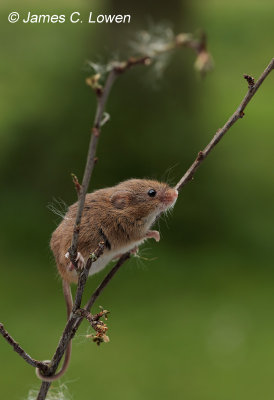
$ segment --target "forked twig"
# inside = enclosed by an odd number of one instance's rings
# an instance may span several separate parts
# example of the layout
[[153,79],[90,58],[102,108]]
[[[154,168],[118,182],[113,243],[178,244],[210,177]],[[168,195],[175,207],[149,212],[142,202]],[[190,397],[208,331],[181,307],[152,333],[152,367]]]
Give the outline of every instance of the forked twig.
[[[65,352],[69,342],[74,336],[83,319],[86,318],[95,326],[99,325],[93,322],[98,321],[101,315],[93,316],[89,312],[95,301],[116,273],[130,256],[130,253],[123,254],[118,261],[91,296],[88,302],[82,310],[81,308],[82,296],[92,262],[99,257],[103,253],[104,247],[104,243],[99,243],[93,254],[95,258],[89,258],[84,269],[79,275],[77,290],[73,310],[67,322],[61,338],[51,362],[50,366],[29,356],[22,348],[7,332],[2,324],[0,324],[0,333],[20,356],[29,364],[41,370],[46,374],[54,374]],[[151,60],[149,55],[137,58],[130,58],[126,61],[115,65],[108,74],[104,88],[96,86],[95,90],[97,97],[97,105],[89,147],[86,165],[82,184],[80,185],[76,176],[72,176],[77,191],[79,202],[71,246],[69,250],[70,258],[73,263],[77,267],[76,259],[78,242],[81,220],[85,199],[93,169],[96,162],[95,156],[102,125],[107,119],[104,115],[106,104],[112,87],[116,79],[119,75],[135,65],[149,65]],[[202,162],[236,121],[244,116],[244,110],[262,83],[274,68],[274,59],[272,59],[268,66],[256,82],[251,76],[247,75],[244,76],[248,83],[248,92],[237,109],[221,129],[219,129],[204,150],[200,151],[196,159],[175,187],[179,191],[188,182],[192,179],[196,171]],[[177,35],[175,42],[166,47],[163,51],[169,51],[174,48],[183,46],[193,48],[201,57],[200,62],[205,62],[206,49],[205,44],[193,41],[188,36]],[[42,382],[37,400],[44,400],[51,384],[50,382]]]
[[4,327],[2,323],[0,323],[0,333],[9,344],[13,347],[14,351],[22,357],[27,363],[36,368],[38,368],[45,372],[48,370],[48,366],[44,363],[40,361],[33,359],[29,354],[25,352],[21,346],[14,340]]

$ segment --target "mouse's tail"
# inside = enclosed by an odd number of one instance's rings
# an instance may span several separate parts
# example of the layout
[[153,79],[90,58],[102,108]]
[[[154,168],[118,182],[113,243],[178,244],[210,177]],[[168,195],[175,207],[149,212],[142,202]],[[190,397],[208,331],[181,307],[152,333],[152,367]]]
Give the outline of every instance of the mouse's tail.
[[[62,367],[60,371],[54,375],[50,376],[44,376],[40,371],[37,367],[36,369],[36,373],[37,377],[43,381],[50,382],[52,382],[58,379],[63,376],[69,365],[71,354],[72,344],[71,340],[68,345],[66,350],[65,357]],[[65,299],[67,310],[67,319],[69,319],[72,310],[73,304],[73,303],[70,284],[67,281],[63,280],[63,291]]]

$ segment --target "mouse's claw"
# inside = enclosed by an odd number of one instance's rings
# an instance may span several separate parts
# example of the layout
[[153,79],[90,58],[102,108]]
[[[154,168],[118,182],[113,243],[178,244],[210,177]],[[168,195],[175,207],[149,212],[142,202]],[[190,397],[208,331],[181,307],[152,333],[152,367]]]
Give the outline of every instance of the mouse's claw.
[[85,265],[85,261],[81,253],[79,252],[78,251],[76,259],[78,268],[83,269]]
[[[81,253],[79,252],[78,251],[76,259],[77,265],[79,269],[83,269],[85,265],[85,261]],[[71,261],[68,266],[69,271],[71,271],[76,268],[74,266]],[[69,259],[69,253],[68,251],[65,255],[66,258]]]
[[152,231],[148,231],[146,234],[146,238],[154,238],[156,242],[159,242],[160,240],[160,233],[158,231],[154,230]]

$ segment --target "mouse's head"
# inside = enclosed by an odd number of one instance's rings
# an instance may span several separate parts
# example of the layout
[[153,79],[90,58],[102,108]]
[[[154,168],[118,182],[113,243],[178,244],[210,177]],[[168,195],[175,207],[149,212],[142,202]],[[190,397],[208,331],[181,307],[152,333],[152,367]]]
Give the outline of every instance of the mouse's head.
[[131,179],[121,183],[115,187],[115,190],[111,198],[111,202],[114,208],[123,211],[128,215],[130,215],[134,218],[139,219],[147,219],[150,225],[158,215],[170,208],[174,205],[178,196],[177,190],[164,183],[152,180],[140,179]]

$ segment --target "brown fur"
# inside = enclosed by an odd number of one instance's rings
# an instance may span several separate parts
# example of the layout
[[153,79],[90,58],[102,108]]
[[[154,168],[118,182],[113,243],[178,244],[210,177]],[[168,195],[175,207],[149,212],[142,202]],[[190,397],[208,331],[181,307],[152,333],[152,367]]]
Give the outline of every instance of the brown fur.
[[[118,249],[130,242],[134,242],[143,239],[146,233],[146,223],[149,215],[168,200],[171,192],[175,192],[167,184],[149,180],[132,179],[123,182],[114,187],[98,190],[92,193],[87,194],[82,218],[78,244],[78,250],[84,258],[88,257],[89,253],[94,250],[102,239],[102,232],[105,234],[111,245],[111,249]],[[74,203],[69,208],[63,220],[53,233],[50,244],[61,277],[68,282],[77,282],[77,276],[74,271],[68,271],[68,265],[69,261],[65,256],[70,246],[78,205],[78,203]],[[147,193],[150,188],[156,189],[157,193],[156,197],[149,197]],[[106,245],[105,252],[109,251]]]
[[[105,244],[103,256],[109,254],[110,260],[114,252],[116,257],[121,255],[123,251],[136,249],[136,243],[140,244],[144,239],[153,237],[158,242],[160,234],[156,231],[148,231],[157,216],[171,206],[176,200],[178,193],[175,189],[170,188],[167,184],[149,180],[131,179],[109,188],[103,189],[87,194],[83,211],[78,242],[78,251],[85,260],[103,239]],[[70,246],[78,207],[78,203],[74,203],[69,208],[63,220],[52,235],[50,246],[54,255],[59,272],[63,280],[63,288],[69,317],[72,307],[70,284],[78,281],[76,271],[72,268],[70,262],[65,256]],[[36,371],[38,377],[50,382],[60,378],[65,372],[69,364],[71,345],[70,341],[66,354],[64,363],[61,369],[56,375],[49,377],[44,377],[40,372]],[[154,198],[148,195],[149,189],[153,189],[157,192]],[[105,266],[103,261],[102,269]]]

